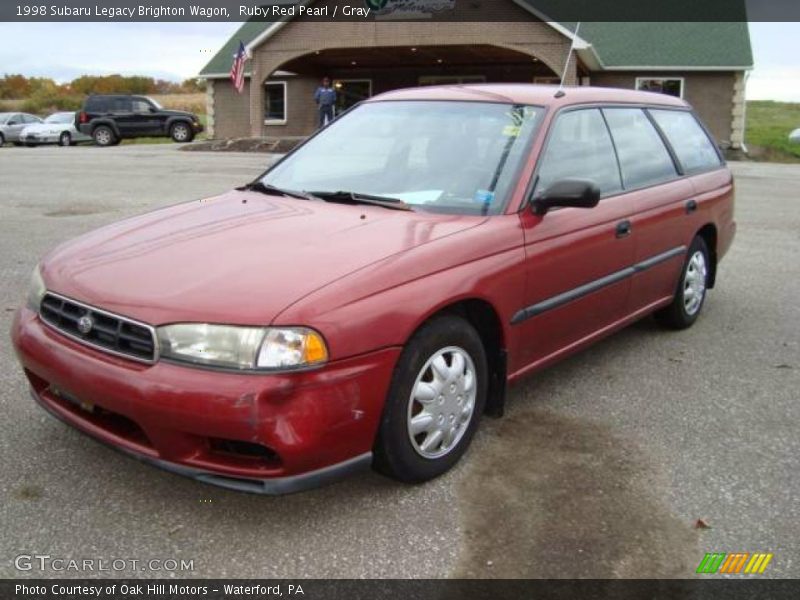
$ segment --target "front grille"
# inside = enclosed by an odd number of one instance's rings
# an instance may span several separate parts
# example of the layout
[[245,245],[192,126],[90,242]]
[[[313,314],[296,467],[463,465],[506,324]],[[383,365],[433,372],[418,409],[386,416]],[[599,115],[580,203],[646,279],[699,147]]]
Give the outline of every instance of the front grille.
[[[156,358],[156,347],[153,329],[145,325],[83,304],[48,292],[42,300],[40,307],[40,316],[47,323],[66,335],[83,343],[108,352],[146,362],[154,362]],[[83,317],[88,317],[90,321],[84,320],[82,329],[80,323]]]

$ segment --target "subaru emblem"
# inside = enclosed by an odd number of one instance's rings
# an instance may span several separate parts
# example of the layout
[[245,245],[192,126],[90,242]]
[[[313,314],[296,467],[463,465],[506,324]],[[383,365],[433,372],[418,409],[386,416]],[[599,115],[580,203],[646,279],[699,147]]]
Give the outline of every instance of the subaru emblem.
[[92,330],[94,323],[92,319],[89,315],[84,315],[78,320],[77,327],[78,331],[82,334],[86,335]]

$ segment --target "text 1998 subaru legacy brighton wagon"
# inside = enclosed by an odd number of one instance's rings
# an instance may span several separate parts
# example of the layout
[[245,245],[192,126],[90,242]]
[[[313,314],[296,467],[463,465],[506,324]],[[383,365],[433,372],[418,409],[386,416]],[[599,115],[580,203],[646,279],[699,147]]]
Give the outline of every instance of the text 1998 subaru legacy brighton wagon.
[[35,270],[27,304],[17,312],[11,335],[36,399],[50,412],[92,436],[166,469],[235,489],[272,493],[301,490],[370,464],[387,475],[410,482],[427,480],[448,470],[465,453],[483,412],[501,413],[506,385],[555,361],[648,314],[677,329],[693,324],[734,235],[732,178],[712,140],[684,101],[667,96],[609,89],[566,89],[525,85],[481,85],[402,90],[378,96],[354,108],[273,166],[256,182],[219,196],[165,208],[93,231],[52,251]]

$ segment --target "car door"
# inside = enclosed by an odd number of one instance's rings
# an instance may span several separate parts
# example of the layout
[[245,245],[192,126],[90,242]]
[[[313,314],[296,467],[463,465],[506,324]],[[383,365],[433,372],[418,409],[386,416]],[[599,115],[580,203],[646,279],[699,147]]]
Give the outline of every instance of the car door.
[[135,123],[138,135],[156,135],[160,133],[162,129],[161,123],[155,107],[146,98],[134,97],[132,100],[133,110],[135,117]]
[[605,107],[603,111],[616,147],[624,186],[628,191],[634,211],[631,217],[631,230],[634,241],[634,266],[628,313],[646,312],[673,295],[686,250],[686,207],[693,194],[692,185],[687,179],[680,177],[678,165],[656,126],[645,109],[636,107]]
[[634,248],[629,228],[631,211],[628,198],[623,194],[619,169],[610,135],[600,109],[595,107],[563,110],[554,119],[535,174],[533,197],[557,181],[570,178],[589,179],[599,187],[602,195],[599,204],[593,208],[555,208],[540,217],[527,207],[520,215],[525,239],[527,280],[524,304],[512,319],[518,345],[515,351],[525,371],[551,362],[583,343],[588,343],[623,317],[627,306],[630,283],[629,270],[633,260]]
[[12,142],[19,142],[21,130],[27,125],[24,121],[23,114],[19,113],[14,114],[7,120],[5,130],[5,140]]
[[110,99],[110,114],[116,124],[120,134],[123,137],[134,137],[138,134],[137,119],[133,109],[132,98],[125,96],[118,96]]

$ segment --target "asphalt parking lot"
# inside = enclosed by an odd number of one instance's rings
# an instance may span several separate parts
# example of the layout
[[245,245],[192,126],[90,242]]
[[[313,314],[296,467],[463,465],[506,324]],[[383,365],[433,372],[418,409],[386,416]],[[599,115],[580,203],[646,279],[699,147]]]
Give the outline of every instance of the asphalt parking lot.
[[[800,166],[736,163],[738,234],[696,327],[681,333],[661,331],[650,319],[639,323],[512,389],[504,419],[487,419],[462,465],[446,476],[423,486],[404,487],[369,472],[322,489],[285,497],[261,497],[222,490],[145,466],[97,443],[49,417],[31,401],[7,335],[14,310],[23,300],[31,269],[49,248],[95,227],[163,205],[215,194],[252,179],[268,164],[269,155],[181,152],[173,145],[107,147],[0,148],[0,345],[0,491],[0,577],[83,576],[78,572],[18,572],[13,565],[16,555],[37,553],[66,558],[193,560],[193,572],[105,572],[104,576],[249,577],[690,577],[705,552],[773,552],[767,577],[800,577],[800,295]],[[694,529],[696,519],[703,518],[711,528]]]

